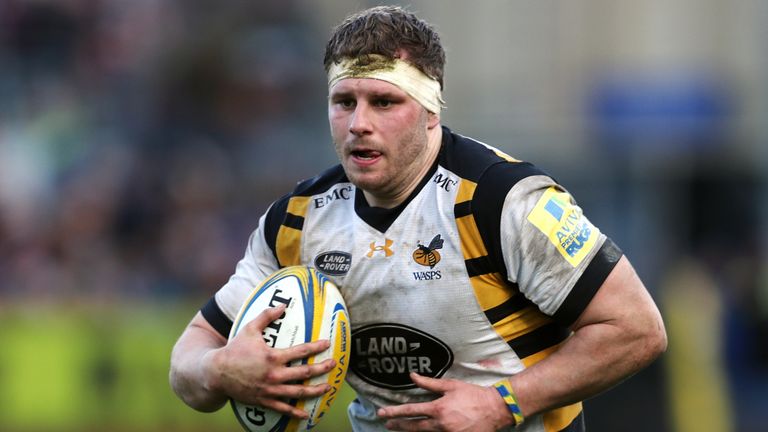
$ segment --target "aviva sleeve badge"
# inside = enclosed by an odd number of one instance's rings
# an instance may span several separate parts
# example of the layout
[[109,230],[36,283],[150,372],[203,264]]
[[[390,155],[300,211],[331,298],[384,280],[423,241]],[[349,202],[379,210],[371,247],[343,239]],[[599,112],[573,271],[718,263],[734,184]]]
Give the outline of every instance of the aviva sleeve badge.
[[561,254],[573,267],[577,267],[594,247],[599,237],[599,230],[591,224],[569,194],[552,186],[547,189],[526,219],[545,235]]

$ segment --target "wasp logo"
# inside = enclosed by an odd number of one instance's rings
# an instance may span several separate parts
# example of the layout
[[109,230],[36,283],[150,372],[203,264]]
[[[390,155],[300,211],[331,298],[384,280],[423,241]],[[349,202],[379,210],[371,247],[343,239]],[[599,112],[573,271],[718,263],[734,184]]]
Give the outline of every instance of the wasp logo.
[[385,239],[385,245],[376,245],[374,241],[370,243],[370,251],[365,255],[369,258],[371,258],[375,252],[385,252],[385,257],[389,257],[394,254],[391,248],[393,241],[389,239]]
[[444,241],[438,233],[430,242],[428,247],[418,243],[418,247],[413,253],[413,258],[415,262],[421,265],[431,267],[429,268],[434,268],[437,263],[441,260],[441,256],[437,249],[441,249],[443,247]]

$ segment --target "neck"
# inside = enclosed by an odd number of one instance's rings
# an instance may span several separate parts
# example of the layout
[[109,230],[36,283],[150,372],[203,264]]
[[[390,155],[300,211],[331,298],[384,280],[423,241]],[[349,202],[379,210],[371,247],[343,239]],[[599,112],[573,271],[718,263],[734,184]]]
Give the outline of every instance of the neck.
[[439,153],[442,141],[442,128],[439,124],[427,131],[427,146],[425,158],[417,175],[412,178],[406,187],[402,188],[396,195],[385,197],[374,195],[367,191],[363,190],[363,193],[370,206],[384,208],[393,208],[404,202],[416,188],[424,177],[429,171],[437,157]]

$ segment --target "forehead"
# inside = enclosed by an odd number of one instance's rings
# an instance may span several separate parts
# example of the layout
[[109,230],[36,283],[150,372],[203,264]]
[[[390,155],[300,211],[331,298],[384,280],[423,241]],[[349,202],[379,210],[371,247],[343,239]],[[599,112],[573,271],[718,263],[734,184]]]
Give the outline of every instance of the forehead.
[[347,94],[363,96],[366,95],[378,95],[387,94],[401,96],[409,96],[404,91],[394,84],[382,80],[370,78],[349,78],[338,81],[330,90],[330,95]]

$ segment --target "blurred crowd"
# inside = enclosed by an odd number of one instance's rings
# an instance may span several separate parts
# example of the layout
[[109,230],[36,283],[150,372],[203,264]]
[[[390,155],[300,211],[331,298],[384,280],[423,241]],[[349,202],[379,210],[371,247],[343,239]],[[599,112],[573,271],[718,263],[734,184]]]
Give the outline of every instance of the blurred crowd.
[[[129,2],[109,0],[44,1],[0,0],[0,298],[13,299],[98,301],[124,297],[207,296],[226,279],[243,252],[247,238],[267,204],[289,188],[282,173],[287,169],[297,176],[311,174],[328,149],[322,114],[324,99],[321,53],[290,2],[231,2],[212,6],[203,2],[138,0]],[[317,152],[294,144],[317,140]],[[273,161],[290,158],[284,167]]]

